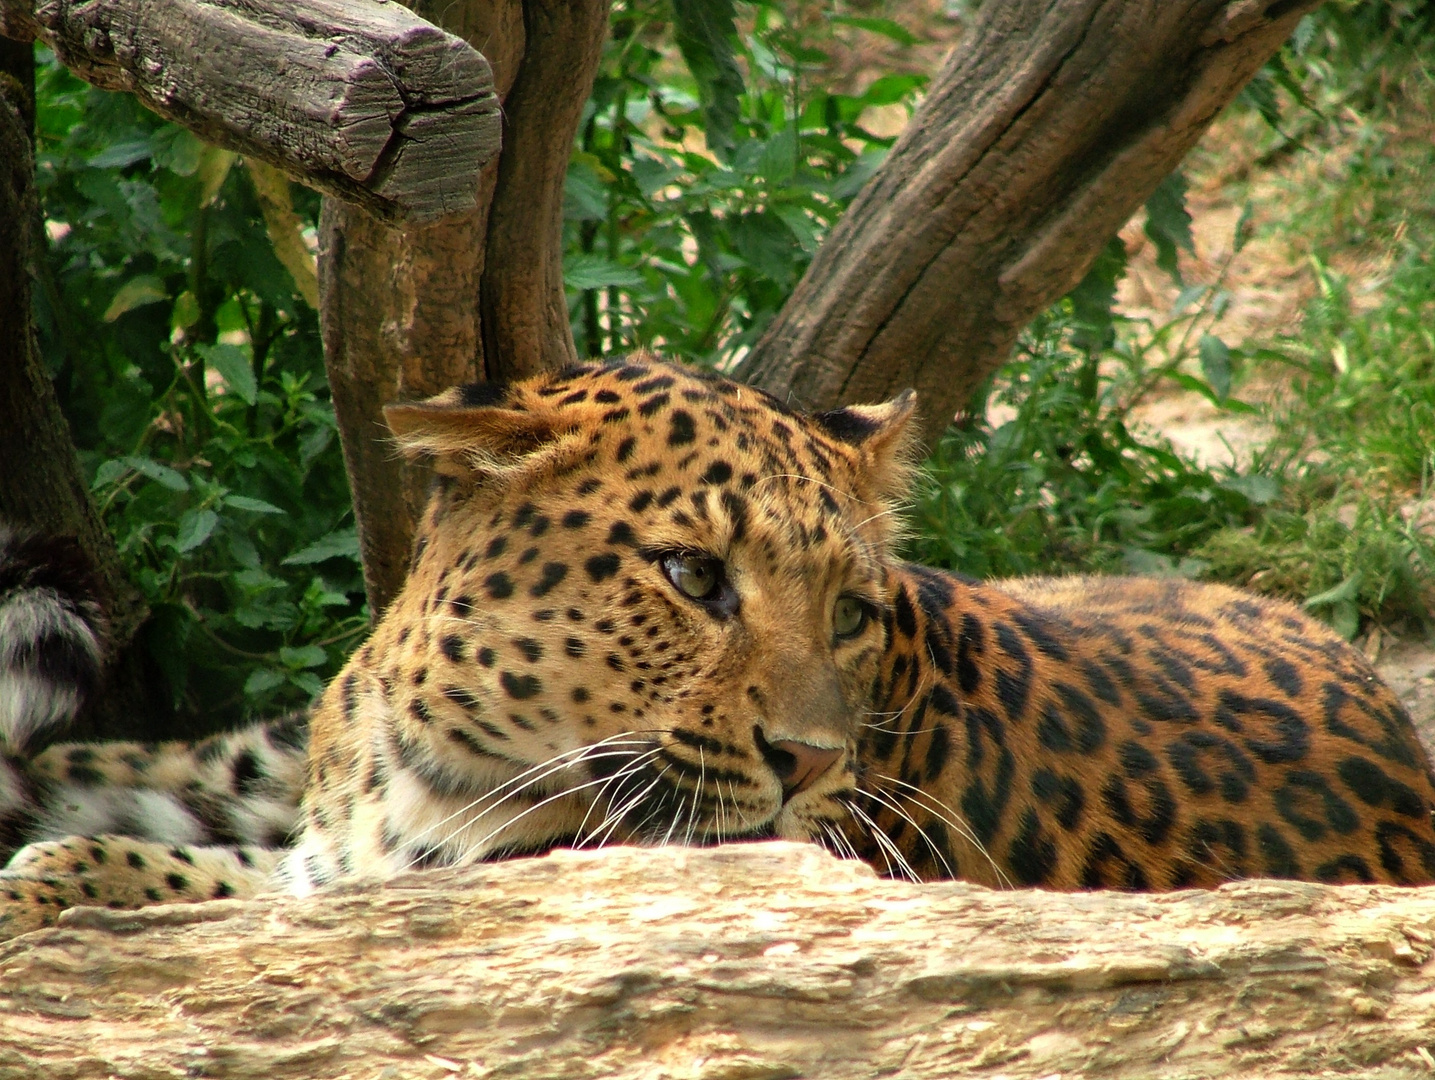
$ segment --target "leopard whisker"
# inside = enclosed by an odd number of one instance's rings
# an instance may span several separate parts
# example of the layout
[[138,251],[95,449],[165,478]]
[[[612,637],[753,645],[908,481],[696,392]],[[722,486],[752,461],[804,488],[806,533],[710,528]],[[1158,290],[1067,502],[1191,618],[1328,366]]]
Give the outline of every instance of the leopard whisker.
[[[662,813],[666,805],[660,801],[659,805],[654,806],[648,813],[633,826],[632,833],[640,842],[644,839],[642,833],[643,828],[655,817]],[[642,800],[664,774],[660,773],[658,778],[643,792],[639,793],[635,802],[631,802],[625,810],[625,814],[635,805],[639,804]]]
[[899,805],[894,798],[887,797],[873,789],[862,793],[888,809],[912,826],[944,868],[948,879],[954,879],[958,876],[944,853],[912,816]]
[[[642,768],[660,751],[656,748],[640,759],[636,759],[615,772],[596,796],[577,833],[580,837],[577,846],[583,847],[596,838],[600,832],[615,830],[622,817],[645,796],[650,787],[632,796],[623,794],[623,788],[628,780],[638,775]],[[593,810],[602,804],[605,799],[608,803],[603,820],[583,835]],[[615,799],[606,793],[610,784],[616,784],[615,791],[621,805],[615,814]],[[602,847],[606,840],[599,840],[596,847]],[[662,772],[652,783],[661,779]]]
[[691,846],[697,825],[697,814],[700,798],[705,786],[705,759],[703,749],[700,745],[698,749],[700,770],[698,783],[694,791],[689,816],[688,826],[685,833],[683,842],[685,846]]
[[828,490],[852,501],[861,501],[850,492],[825,481],[807,475],[788,473],[773,473],[761,477],[755,482],[760,484],[769,480],[788,479],[803,481]]
[[873,835],[879,854],[883,860],[886,876],[893,877],[892,864],[887,851],[876,839],[880,832],[870,818],[866,815],[861,813],[857,807],[848,802],[848,809],[855,821]]
[[855,524],[854,531],[860,529],[865,525],[871,522],[887,516],[897,515],[903,512],[904,508],[900,506],[893,506],[884,509],[872,514]]
[[911,793],[904,796],[944,823],[975,848],[991,866],[1003,887],[1014,889],[1014,885],[968,824],[964,822],[958,812],[920,787],[882,773],[873,773],[878,780],[897,785]]
[[[852,812],[867,824],[880,850],[888,853],[897,863],[903,876],[914,883],[920,883],[920,878],[897,846],[860,807],[850,804]],[[891,863],[887,863],[890,872]]]
[[[617,806],[611,807],[607,816],[594,831],[590,838],[598,837],[600,833],[604,833],[595,846],[602,848],[625,815],[642,803],[647,796],[661,781],[663,777],[669,770],[670,766],[665,766],[643,790],[629,797]],[[647,817],[639,825],[646,824]]]
[[[468,845],[455,861],[460,864],[467,861],[476,854],[480,855],[484,853],[485,846],[492,838],[530,814],[556,801],[602,783],[602,779],[594,779],[579,785],[550,794],[537,803],[499,825],[477,841]],[[465,830],[471,828],[496,807],[490,807],[475,817],[462,823],[429,848],[430,851],[440,850],[450,843]],[[411,859],[402,869],[409,869],[426,858],[426,852]]]
[[667,830],[662,839],[657,846],[661,848],[666,847],[670,841],[674,831],[678,826],[681,820],[684,807],[689,799],[686,795],[680,795],[679,798],[677,811],[672,817]]
[[592,787],[596,787],[605,782],[606,778],[591,780],[578,786],[560,791],[550,795],[501,824],[472,845],[463,858],[467,859],[473,851],[482,852],[488,842],[504,830],[510,828],[527,816],[554,802]]
[[[628,777],[635,774],[645,764],[660,753],[660,748],[656,747],[639,756],[610,775],[596,794],[578,827],[575,835],[582,837],[590,819],[596,809],[603,804],[609,786],[616,783],[621,788],[622,782]],[[583,846],[581,841],[578,846]]]
[[[600,749],[606,751],[618,746],[627,745],[622,735],[615,735],[591,744],[554,755],[483,793],[468,803],[408,839],[419,840],[456,818],[468,814],[487,800],[498,796],[507,788],[513,788],[471,820],[470,824],[528,787],[556,773],[587,761],[598,760],[605,757],[632,755],[634,751],[623,750],[612,753],[591,753]],[[643,740],[633,740],[631,745],[650,746],[650,742]],[[566,757],[574,760],[563,761]]]
[[839,826],[831,821],[821,821],[820,824],[824,832],[840,857],[861,862],[861,858],[855,847]]

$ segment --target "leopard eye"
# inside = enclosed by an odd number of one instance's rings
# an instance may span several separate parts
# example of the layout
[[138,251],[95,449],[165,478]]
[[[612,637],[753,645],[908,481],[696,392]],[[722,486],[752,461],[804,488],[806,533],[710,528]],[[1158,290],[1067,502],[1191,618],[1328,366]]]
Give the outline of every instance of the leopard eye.
[[724,580],[723,565],[720,560],[709,557],[684,553],[673,553],[663,557],[661,563],[664,573],[678,590],[693,600],[705,601],[714,599]]
[[869,613],[867,605],[855,597],[849,596],[840,596],[835,604],[833,618],[833,626],[836,636],[840,638],[849,638],[858,635],[866,625]]

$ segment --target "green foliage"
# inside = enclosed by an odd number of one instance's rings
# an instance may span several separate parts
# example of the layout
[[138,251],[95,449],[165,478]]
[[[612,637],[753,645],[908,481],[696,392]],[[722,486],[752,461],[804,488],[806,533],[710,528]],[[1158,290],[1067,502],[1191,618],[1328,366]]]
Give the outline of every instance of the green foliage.
[[[1279,485],[1265,475],[1202,470],[1172,451],[1164,441],[1135,435],[1124,420],[1135,399],[1121,400],[1121,391],[1138,383],[1144,367],[1111,375],[1100,373],[1095,356],[1074,344],[1073,304],[1066,302],[1039,318],[1023,335],[1017,355],[974,400],[968,418],[948,429],[926,466],[913,520],[920,535],[909,544],[912,558],[982,577],[1077,571],[1202,574],[1209,565],[1193,553],[1219,529],[1244,525],[1279,494]],[[1007,417],[992,423],[990,414]]]
[[[775,0],[742,5],[741,29],[727,0],[627,0],[614,6],[613,31],[582,124],[567,180],[565,278],[570,291],[573,329],[580,356],[620,354],[641,346],[705,364],[730,363],[755,341],[795,286],[820,242],[880,160],[890,142],[863,129],[862,115],[870,106],[911,105],[924,79],[893,75],[875,79],[861,93],[845,94],[818,87],[809,72],[828,61],[833,28],[909,41],[911,35],[886,19],[856,17],[825,24],[828,41],[794,27]],[[692,74],[675,66],[670,33],[675,37]]]
[[[304,703],[335,670],[365,622],[347,488],[325,385],[316,322],[275,256],[243,165],[142,109],[132,98],[87,88],[42,51],[38,82],[38,181],[51,243],[40,276],[36,313],[44,356],[55,380],[97,502],[154,614],[142,633],[145,646],[185,711],[217,719]],[[299,210],[312,224],[318,200],[302,195]]]

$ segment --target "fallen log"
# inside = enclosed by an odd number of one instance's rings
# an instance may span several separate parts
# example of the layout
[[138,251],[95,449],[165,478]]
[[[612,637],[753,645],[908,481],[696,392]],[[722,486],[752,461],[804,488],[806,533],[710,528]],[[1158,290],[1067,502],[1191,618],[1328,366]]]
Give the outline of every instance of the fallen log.
[[470,45],[428,23],[400,4],[373,0],[19,0],[0,0],[0,34],[25,41],[40,39],[78,76],[105,89],[132,92],[147,106],[205,140],[271,164],[299,182],[358,205],[384,220],[427,222],[474,208],[480,168],[499,151],[500,107],[487,61]]
[[470,1076],[679,1078],[1079,1077],[1429,1076],[1435,1039],[1435,890],[1248,881],[1213,890],[1157,895],[998,892],[961,883],[915,885],[878,879],[865,865],[839,862],[811,845],[768,843],[699,850],[618,848],[409,875],[380,887],[351,888],[305,900],[271,898],[119,912],[73,908],[57,926],[0,946],[0,1077],[421,1077]]

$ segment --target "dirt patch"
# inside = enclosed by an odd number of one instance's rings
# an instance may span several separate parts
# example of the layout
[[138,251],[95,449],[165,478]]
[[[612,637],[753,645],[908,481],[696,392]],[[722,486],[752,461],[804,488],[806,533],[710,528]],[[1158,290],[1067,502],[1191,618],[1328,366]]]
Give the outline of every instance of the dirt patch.
[[[1376,671],[1398,695],[1409,711],[1427,749],[1435,758],[1435,649],[1423,641],[1397,639],[1382,633],[1377,639]],[[1363,643],[1368,655],[1372,651],[1368,637]]]

